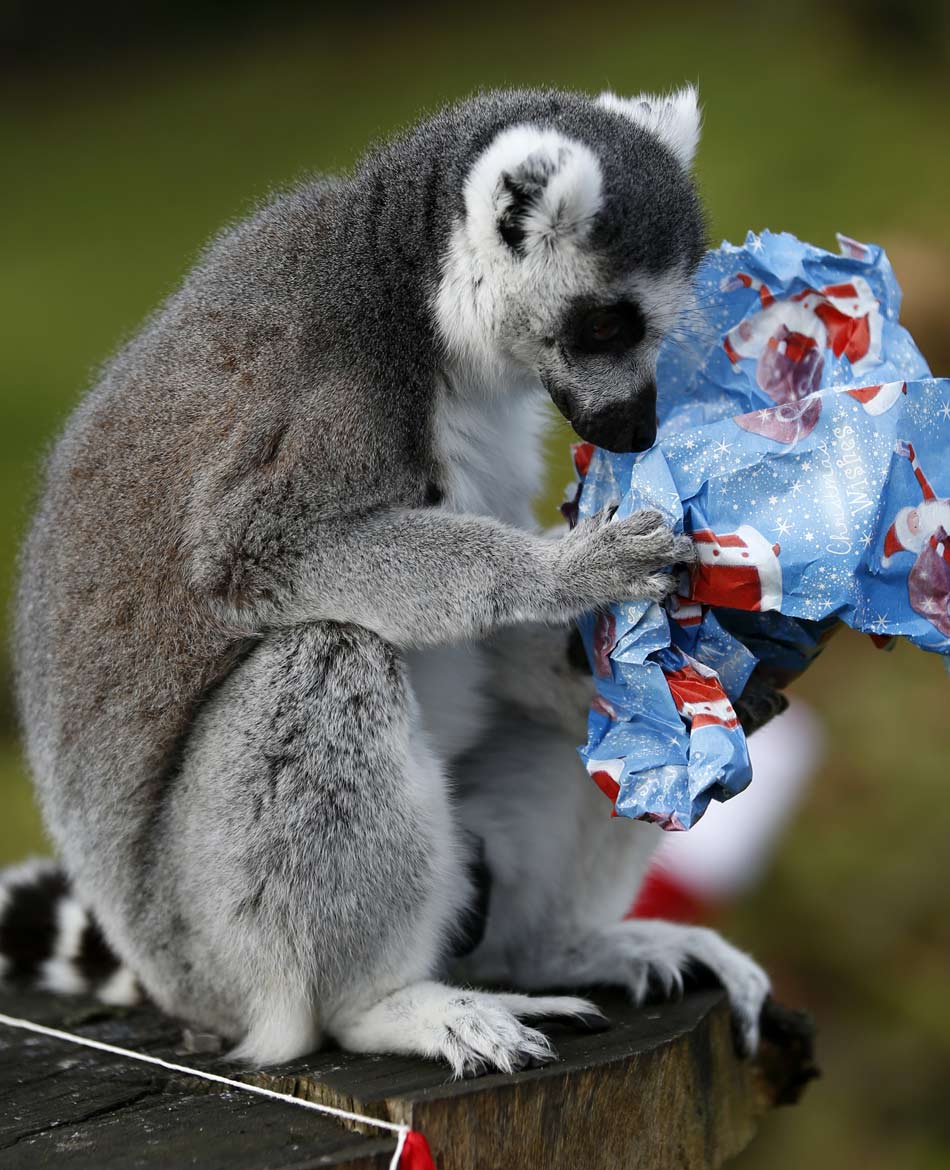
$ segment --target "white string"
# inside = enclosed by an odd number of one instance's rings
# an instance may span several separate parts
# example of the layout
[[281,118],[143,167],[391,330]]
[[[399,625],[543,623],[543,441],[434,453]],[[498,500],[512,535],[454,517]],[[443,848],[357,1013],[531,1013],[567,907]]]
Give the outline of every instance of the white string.
[[397,1140],[397,1144],[390,1165],[390,1170],[398,1170],[399,1164],[409,1133],[409,1127],[404,1126],[400,1128]]
[[169,1071],[179,1073],[224,1085],[235,1089],[343,1119],[394,1132],[398,1135],[396,1148],[390,1164],[390,1170],[398,1170],[399,1162],[411,1127],[303,1099],[284,1093],[236,1080],[211,1072],[185,1066],[142,1053],[0,1013],[0,1024],[108,1053],[129,1059],[157,1066]]

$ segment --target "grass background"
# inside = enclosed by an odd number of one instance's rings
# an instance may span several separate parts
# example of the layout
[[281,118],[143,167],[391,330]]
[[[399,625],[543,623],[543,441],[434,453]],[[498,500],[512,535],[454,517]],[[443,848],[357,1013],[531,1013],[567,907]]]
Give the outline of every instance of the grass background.
[[[175,285],[208,235],[274,189],[309,171],[345,168],[369,143],[442,102],[483,86],[539,83],[633,92],[696,80],[707,111],[697,173],[709,207],[712,241],[769,225],[831,247],[835,229],[886,244],[907,292],[905,318],[937,372],[950,372],[950,284],[948,24],[942,3],[777,4],[596,4],[508,10],[485,3],[468,15],[427,7],[357,3],[332,19],[294,5],[273,5],[266,18],[247,6],[146,6],[136,18],[109,6],[88,21],[57,22],[57,8],[7,13],[6,51],[0,44],[0,120],[5,176],[0,186],[0,600],[7,611],[18,542],[30,511],[39,459],[100,362]],[[942,864],[950,845],[946,742],[949,687],[938,660],[907,648],[881,656],[863,639],[842,635],[797,688],[821,713],[829,733],[825,762],[764,883],[721,924],[771,967],[784,998],[808,1005],[818,1018],[825,1075],[800,1108],[776,1114],[737,1165],[784,1170],[803,1165],[941,1170],[950,1164],[950,1005],[950,901]],[[16,742],[7,656],[0,663],[0,864],[44,847]],[[550,514],[568,475],[564,428],[554,427],[545,514]]]

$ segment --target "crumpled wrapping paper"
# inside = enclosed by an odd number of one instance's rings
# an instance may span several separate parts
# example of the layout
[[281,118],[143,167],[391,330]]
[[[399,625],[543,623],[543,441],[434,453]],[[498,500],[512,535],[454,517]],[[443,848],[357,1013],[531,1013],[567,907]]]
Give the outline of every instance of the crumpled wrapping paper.
[[784,685],[810,663],[841,621],[870,634],[882,646],[901,636],[928,650],[950,654],[950,380],[934,380],[912,338],[898,322],[900,291],[882,249],[839,236],[840,256],[782,235],[765,232],[708,253],[697,276],[695,304],[660,354],[657,377],[661,412],[658,443],[645,454],[617,455],[582,444],[573,450],[581,485],[566,511],[578,519],[615,507],[618,519],[642,507],[658,507],[675,527],[694,536],[699,559],[667,606],[632,601],[583,618],[579,624],[598,688],[581,757],[618,814],[653,821],[668,829],[689,829],[713,799],[726,800],[752,779],[747,747],[732,704],[755,668],[775,685]]

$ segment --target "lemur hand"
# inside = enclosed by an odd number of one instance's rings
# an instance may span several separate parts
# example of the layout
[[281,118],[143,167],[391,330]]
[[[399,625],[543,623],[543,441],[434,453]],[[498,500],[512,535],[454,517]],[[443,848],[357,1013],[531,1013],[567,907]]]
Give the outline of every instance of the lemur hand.
[[747,736],[760,729],[788,707],[788,698],[760,677],[756,671],[749,678],[743,691],[734,704],[741,727]]
[[572,599],[578,595],[586,600],[586,608],[618,601],[644,599],[662,601],[674,591],[678,576],[669,570],[693,563],[695,556],[693,541],[687,536],[675,534],[659,511],[644,508],[620,520],[608,511],[583,522],[558,544],[560,569],[564,590]]

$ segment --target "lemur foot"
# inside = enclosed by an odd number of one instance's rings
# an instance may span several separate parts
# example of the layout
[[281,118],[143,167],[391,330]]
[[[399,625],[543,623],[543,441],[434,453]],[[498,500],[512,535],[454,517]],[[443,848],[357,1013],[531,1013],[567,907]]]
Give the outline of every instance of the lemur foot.
[[597,931],[562,951],[532,958],[530,986],[586,986],[608,984],[624,986],[636,1002],[641,1002],[652,988],[668,996],[682,991],[684,973],[698,964],[708,969],[727,990],[735,1023],[739,1047],[744,1055],[751,1055],[758,1049],[760,1013],[770,987],[768,976],[751,958],[735,948],[710,929],[651,920],[630,920]]
[[358,1052],[415,1055],[447,1061],[456,1078],[476,1076],[493,1070],[508,1073],[552,1062],[557,1057],[547,1037],[522,1022],[526,1019],[558,1019],[576,1022],[581,1027],[599,1027],[605,1020],[600,1010],[588,1001],[570,996],[537,996],[478,992],[431,982],[420,982],[399,990],[364,1011],[343,1010],[327,1022],[327,1030],[344,1048]]

